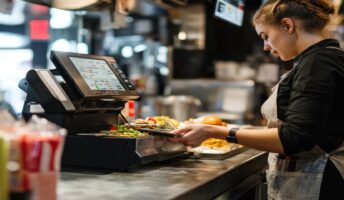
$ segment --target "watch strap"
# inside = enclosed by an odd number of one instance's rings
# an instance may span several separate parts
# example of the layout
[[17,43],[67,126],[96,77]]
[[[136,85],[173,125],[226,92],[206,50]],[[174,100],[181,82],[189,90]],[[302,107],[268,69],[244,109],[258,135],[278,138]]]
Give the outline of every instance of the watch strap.
[[239,128],[231,128],[229,131],[229,133],[226,137],[227,142],[233,143],[237,144],[238,143],[236,135],[237,130],[239,130]]

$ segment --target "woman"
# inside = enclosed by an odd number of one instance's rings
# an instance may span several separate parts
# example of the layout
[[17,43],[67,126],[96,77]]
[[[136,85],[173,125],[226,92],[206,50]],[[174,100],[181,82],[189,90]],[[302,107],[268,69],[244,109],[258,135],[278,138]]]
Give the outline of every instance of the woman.
[[253,130],[249,129],[230,130],[226,127],[203,125],[190,125],[173,132],[183,136],[170,141],[181,142],[193,146],[197,146],[204,140],[211,137],[223,139],[257,149],[271,152],[268,159],[269,167],[266,173],[267,178],[269,199],[344,199],[344,143],[344,51],[340,49],[337,41],[326,37],[325,28],[334,12],[334,7],[324,0],[268,0],[257,12],[252,20],[258,35],[264,40],[264,50],[269,52],[285,61],[294,59],[294,68],[284,75],[274,88],[272,94],[262,107],[263,116],[268,120],[268,129]]

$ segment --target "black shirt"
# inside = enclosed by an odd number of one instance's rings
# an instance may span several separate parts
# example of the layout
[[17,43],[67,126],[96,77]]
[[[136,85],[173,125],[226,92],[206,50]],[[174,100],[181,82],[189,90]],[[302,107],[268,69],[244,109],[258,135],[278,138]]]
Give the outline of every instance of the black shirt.
[[325,151],[329,152],[339,147],[342,143],[344,139],[344,51],[338,49],[339,43],[335,40],[331,39],[327,39],[313,45],[305,50],[295,58],[295,66],[287,77],[280,82],[277,98],[277,106],[278,118],[284,122],[279,128],[279,134],[284,150],[285,154],[289,155],[311,150],[316,144]]

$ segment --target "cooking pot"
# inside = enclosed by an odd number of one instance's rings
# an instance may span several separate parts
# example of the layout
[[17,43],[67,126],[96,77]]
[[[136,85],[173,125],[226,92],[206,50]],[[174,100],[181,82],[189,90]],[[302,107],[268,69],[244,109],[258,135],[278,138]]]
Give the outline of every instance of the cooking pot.
[[192,117],[196,117],[198,112],[201,105],[201,101],[197,98],[192,96],[181,95],[175,96],[160,97],[157,97],[156,101],[155,102],[155,110],[157,115],[164,115],[169,116],[180,121],[184,121]]

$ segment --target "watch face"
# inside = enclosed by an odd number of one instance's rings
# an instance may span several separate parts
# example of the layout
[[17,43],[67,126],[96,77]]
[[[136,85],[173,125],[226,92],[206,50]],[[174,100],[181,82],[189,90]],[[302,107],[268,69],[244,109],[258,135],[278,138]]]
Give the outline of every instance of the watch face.
[[227,136],[226,139],[227,142],[232,143],[237,143],[237,140],[235,136]]

